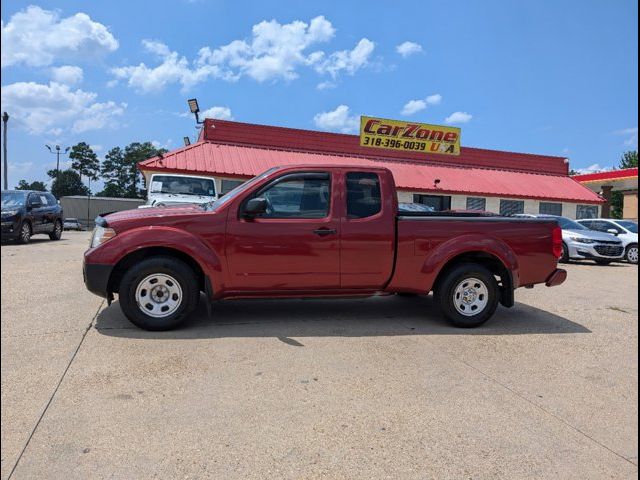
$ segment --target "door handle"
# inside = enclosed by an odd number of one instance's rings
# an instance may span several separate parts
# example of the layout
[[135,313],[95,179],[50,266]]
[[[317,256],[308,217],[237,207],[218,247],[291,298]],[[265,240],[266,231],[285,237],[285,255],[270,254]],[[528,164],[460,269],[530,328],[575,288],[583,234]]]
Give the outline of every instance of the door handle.
[[320,228],[322,229],[318,229],[314,230],[314,233],[320,236],[324,236],[337,233],[337,231],[338,230],[334,229]]

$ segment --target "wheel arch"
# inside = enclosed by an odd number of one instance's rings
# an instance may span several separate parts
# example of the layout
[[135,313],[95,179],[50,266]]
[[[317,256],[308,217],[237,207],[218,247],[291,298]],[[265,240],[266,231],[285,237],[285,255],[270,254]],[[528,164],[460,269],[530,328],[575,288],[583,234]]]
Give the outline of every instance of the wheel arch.
[[486,268],[495,276],[499,278],[498,283],[500,294],[500,303],[506,307],[512,307],[514,304],[514,280],[512,270],[495,254],[485,251],[468,251],[454,256],[447,261],[439,271],[436,276],[433,287],[434,291],[438,288],[443,279],[448,275],[450,271],[459,266],[466,263],[470,263],[482,265]]

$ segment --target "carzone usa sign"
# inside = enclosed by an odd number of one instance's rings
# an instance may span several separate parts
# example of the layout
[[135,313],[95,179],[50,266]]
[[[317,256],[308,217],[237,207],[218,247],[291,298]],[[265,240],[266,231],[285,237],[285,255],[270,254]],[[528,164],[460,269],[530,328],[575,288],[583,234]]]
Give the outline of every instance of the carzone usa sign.
[[393,120],[361,116],[360,129],[360,145],[366,147],[410,151],[450,155],[459,155],[461,130],[459,128]]

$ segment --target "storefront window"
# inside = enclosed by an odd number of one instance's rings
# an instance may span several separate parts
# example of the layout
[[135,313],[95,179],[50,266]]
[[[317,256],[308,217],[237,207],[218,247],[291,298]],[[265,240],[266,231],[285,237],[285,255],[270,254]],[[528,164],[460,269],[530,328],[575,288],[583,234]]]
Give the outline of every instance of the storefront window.
[[581,219],[598,218],[598,206],[594,205],[576,205],[576,219]]
[[524,201],[518,200],[506,200],[500,199],[500,215],[507,216],[524,213]]
[[418,203],[427,205],[431,207],[436,211],[450,210],[451,206],[451,196],[430,195],[426,195],[414,194],[414,203]]
[[539,213],[544,214],[560,216],[562,215],[562,203],[540,202],[539,207]]
[[486,211],[486,198],[476,197],[467,197],[466,204],[466,210],[482,211]]

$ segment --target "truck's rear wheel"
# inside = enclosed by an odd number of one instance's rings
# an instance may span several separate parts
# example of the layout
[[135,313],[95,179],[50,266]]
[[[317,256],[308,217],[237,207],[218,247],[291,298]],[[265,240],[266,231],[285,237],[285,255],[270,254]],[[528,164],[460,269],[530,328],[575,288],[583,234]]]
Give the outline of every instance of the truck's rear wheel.
[[185,320],[196,307],[199,299],[199,289],[195,274],[191,268],[183,262],[172,257],[160,256],[144,260],[131,267],[124,275],[120,284],[119,293],[119,302],[124,313],[131,322],[142,329],[156,331],[168,330],[176,327]]
[[481,265],[473,263],[467,263],[456,266],[452,269],[439,281],[434,293],[434,298],[445,317],[455,326],[465,328],[476,327],[486,322],[493,314],[498,306],[500,293],[499,287],[492,273]]

